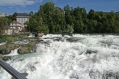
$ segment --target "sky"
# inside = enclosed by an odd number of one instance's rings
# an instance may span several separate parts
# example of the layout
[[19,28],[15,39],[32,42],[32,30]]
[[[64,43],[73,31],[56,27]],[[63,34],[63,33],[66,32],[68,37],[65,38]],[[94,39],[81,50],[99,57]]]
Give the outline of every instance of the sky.
[[37,12],[39,8],[39,6],[47,2],[51,2],[55,3],[55,6],[57,6],[63,9],[63,7],[67,5],[67,4],[74,8],[78,7],[78,6],[82,8],[85,8],[87,12],[89,12],[91,8],[92,9],[96,11],[100,11],[107,12],[113,11],[115,12],[119,11],[119,0],[0,0],[0,13],[13,14],[14,12],[21,13],[29,13],[30,11]]

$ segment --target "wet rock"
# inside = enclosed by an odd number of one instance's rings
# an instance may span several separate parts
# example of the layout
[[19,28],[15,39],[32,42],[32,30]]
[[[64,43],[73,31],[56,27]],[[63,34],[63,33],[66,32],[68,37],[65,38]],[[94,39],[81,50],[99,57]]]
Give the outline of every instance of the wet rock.
[[67,38],[66,40],[69,42],[77,42],[82,39],[75,37],[71,37],[73,38]]
[[29,47],[24,46],[22,47],[19,49],[18,48],[18,53],[21,54],[31,53],[31,49],[29,49]]
[[9,56],[4,56],[2,59],[5,61],[9,60],[10,59],[12,58]]
[[0,48],[0,54],[5,55],[10,53],[11,51],[12,50],[13,50],[19,47],[19,45],[18,44],[8,43],[4,45],[1,45]]
[[52,39],[55,41],[62,41],[62,38],[61,37],[57,37]]
[[42,37],[44,34],[45,33],[38,33],[38,37]]
[[24,54],[31,53],[35,52],[36,47],[35,47],[38,42],[39,41],[34,40],[25,45],[22,45],[21,48],[18,49],[18,53],[20,54]]
[[43,42],[43,39],[38,39],[38,42]]
[[0,50],[0,54],[2,54],[2,50]]
[[99,52],[96,50],[92,50],[88,49],[85,53],[86,54],[90,54]]
[[[21,73],[25,78],[28,74],[29,73]],[[12,79],[17,79],[13,77],[12,77]]]
[[0,56],[1,59],[3,57],[1,53]]
[[10,53],[12,51],[6,48],[5,49],[1,49],[0,52],[0,54],[5,55]]

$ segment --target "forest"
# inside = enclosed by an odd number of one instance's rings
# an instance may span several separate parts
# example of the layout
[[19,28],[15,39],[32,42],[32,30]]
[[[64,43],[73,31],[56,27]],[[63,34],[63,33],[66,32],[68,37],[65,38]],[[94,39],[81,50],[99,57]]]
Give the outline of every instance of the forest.
[[[119,33],[119,12],[109,11],[111,12],[95,11],[92,8],[88,13],[85,8],[80,8],[82,7],[78,6],[74,8],[69,5],[64,6],[64,8],[63,9],[57,6],[52,2],[46,2],[46,3],[39,6],[39,10],[36,12],[31,11],[29,14],[30,15],[29,20],[30,21],[26,22],[27,26],[27,30],[31,32],[43,32],[47,34],[48,33],[57,34],[65,32],[76,33]],[[11,20],[13,20],[16,14],[14,13],[12,18]],[[10,20],[7,21],[9,23]]]

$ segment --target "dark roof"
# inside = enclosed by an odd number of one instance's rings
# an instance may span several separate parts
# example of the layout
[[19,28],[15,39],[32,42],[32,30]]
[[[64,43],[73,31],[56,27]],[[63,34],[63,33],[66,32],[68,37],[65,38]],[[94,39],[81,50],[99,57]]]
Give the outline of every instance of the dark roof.
[[25,13],[17,13],[17,16],[29,16],[29,14]]

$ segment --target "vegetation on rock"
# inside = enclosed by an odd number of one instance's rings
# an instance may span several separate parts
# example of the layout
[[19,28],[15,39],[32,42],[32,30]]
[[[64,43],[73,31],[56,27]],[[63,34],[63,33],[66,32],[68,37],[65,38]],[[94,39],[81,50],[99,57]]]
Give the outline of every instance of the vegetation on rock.
[[11,51],[12,50],[13,50],[19,47],[19,45],[18,44],[8,43],[7,44],[1,45],[0,48],[0,54],[5,55],[10,53]]
[[21,54],[23,54],[35,52],[34,48],[35,46],[38,42],[37,40],[33,40],[31,41],[27,44],[22,45],[21,48],[18,49],[18,53]]

